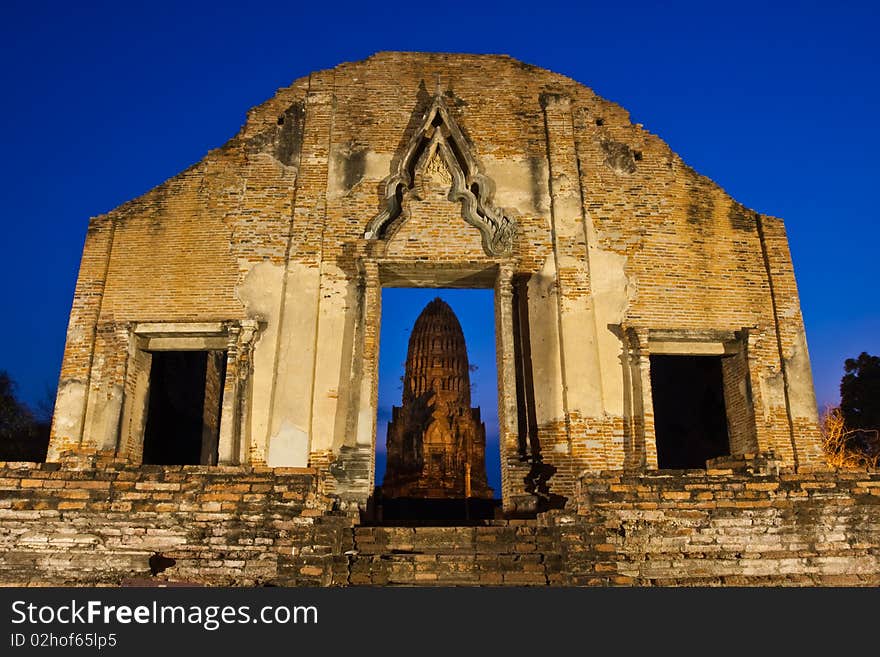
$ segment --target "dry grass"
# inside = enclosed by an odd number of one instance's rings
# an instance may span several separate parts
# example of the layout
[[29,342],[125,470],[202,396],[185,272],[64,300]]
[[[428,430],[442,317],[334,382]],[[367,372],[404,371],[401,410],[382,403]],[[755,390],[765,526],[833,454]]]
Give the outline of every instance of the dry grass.
[[880,434],[879,430],[847,429],[843,415],[839,407],[827,408],[822,419],[821,426],[823,438],[823,446],[829,465],[840,468],[877,468],[880,464]]

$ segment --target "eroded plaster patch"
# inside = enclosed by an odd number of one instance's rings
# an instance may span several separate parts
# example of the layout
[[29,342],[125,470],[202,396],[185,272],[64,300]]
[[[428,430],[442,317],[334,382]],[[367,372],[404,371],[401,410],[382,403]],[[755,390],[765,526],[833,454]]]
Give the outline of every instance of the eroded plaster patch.
[[798,331],[790,354],[786,359],[788,389],[790,408],[793,417],[801,417],[814,418],[817,414],[817,406],[812,384],[812,376],[805,335],[803,331]]
[[768,422],[772,421],[772,409],[777,408],[784,407],[785,403],[785,390],[782,371],[773,371],[768,368],[767,372],[759,378],[763,403],[763,414],[766,421]]
[[263,319],[270,323],[277,319],[278,309],[278,295],[284,271],[282,266],[266,262],[261,262],[251,267],[236,290],[236,296],[244,306],[247,316],[251,318]]
[[255,345],[252,356],[254,373],[251,383],[251,409],[250,419],[251,447],[257,450],[249,457],[259,459],[269,431],[274,374],[275,352],[278,341],[278,332],[281,298],[285,273],[283,267],[266,262],[253,265],[236,291],[236,296],[244,306],[248,317],[262,320],[264,328]]
[[86,385],[80,380],[69,380],[60,382],[55,408],[53,421],[57,435],[68,439],[78,437],[81,427],[82,413],[86,395]]
[[627,256],[611,251],[599,249],[590,249],[590,271],[593,296],[597,309],[597,313],[610,324],[619,324],[625,321],[628,310],[636,295],[636,286],[626,273]]
[[484,166],[488,177],[492,179],[495,185],[495,199],[498,205],[508,209],[519,216],[541,213],[544,208],[538,208],[542,194],[537,193],[534,189],[536,176],[547,175],[543,170],[535,173],[532,166],[527,161],[507,159],[501,159],[491,156],[484,156],[481,160]]
[[606,414],[621,417],[624,413],[625,386],[622,360],[623,346],[619,334],[615,332],[620,325],[626,322],[628,311],[636,296],[636,286],[626,272],[627,256],[612,251],[595,248],[590,250],[591,280],[597,327],[597,335],[603,391],[603,404]]
[[271,467],[304,467],[308,466],[309,444],[309,437],[307,432],[289,421],[284,421],[278,431],[270,437],[267,458],[267,465]]
[[538,423],[544,423],[564,420],[564,410],[561,378],[556,295],[556,273],[554,257],[546,258],[540,271],[531,276],[528,283],[530,342],[532,361],[532,369],[535,389],[541,393],[535,395],[535,407]]

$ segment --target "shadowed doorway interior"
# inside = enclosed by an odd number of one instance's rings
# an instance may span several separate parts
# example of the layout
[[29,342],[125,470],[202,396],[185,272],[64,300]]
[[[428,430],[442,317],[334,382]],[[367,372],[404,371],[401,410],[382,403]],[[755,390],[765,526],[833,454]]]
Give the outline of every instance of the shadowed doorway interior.
[[658,464],[660,469],[693,469],[706,468],[706,460],[730,453],[720,357],[702,356],[651,355],[650,363]]
[[162,465],[213,465],[217,463],[218,436],[226,356],[224,351],[158,351],[153,353],[150,371],[149,397],[143,447],[143,463]]

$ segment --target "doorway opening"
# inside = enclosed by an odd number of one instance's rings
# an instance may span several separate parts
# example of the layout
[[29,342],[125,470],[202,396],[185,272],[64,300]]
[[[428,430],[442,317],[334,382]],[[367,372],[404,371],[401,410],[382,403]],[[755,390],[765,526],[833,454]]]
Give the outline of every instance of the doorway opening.
[[414,288],[382,288],[382,317],[380,339],[374,502],[376,521],[386,524],[403,523],[458,524],[492,518],[500,508],[501,486],[494,292],[488,289]]
[[217,464],[220,418],[226,363],[226,351],[157,351],[152,353],[149,384],[149,394],[143,444],[143,463],[159,465],[213,465]]
[[730,446],[725,405],[721,356],[651,355],[650,366],[658,465],[659,469],[694,469],[705,468],[707,459],[730,454]]

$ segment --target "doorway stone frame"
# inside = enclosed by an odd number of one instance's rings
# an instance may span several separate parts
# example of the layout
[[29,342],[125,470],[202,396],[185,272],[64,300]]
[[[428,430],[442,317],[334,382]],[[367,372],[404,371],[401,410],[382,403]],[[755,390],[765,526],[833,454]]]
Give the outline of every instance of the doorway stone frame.
[[627,415],[630,425],[631,444],[626,446],[626,469],[638,471],[658,469],[658,463],[650,366],[650,355],[705,356],[733,357],[741,360],[740,380],[723,378],[726,411],[730,422],[729,396],[741,382],[744,387],[743,394],[747,394],[746,415],[738,424],[741,436],[730,435],[730,455],[735,456],[758,451],[759,426],[754,415],[753,391],[760,383],[755,376],[756,368],[752,355],[755,338],[755,329],[748,326],[736,331],[726,330],[699,330],[656,328],[627,324],[619,326],[618,331],[624,338],[624,374]]
[[129,353],[126,365],[124,401],[116,450],[116,455],[138,465],[142,462],[144,433],[149,397],[150,375],[153,351],[223,351],[226,355],[226,367],[223,387],[218,446],[218,465],[232,465],[244,463],[247,457],[250,388],[252,365],[252,349],[260,327],[256,320],[247,319],[222,322],[145,322],[132,325]]
[[383,287],[492,289],[494,293],[494,310],[498,396],[499,442],[501,454],[501,498],[505,511],[522,505],[522,498],[533,499],[526,491],[526,481],[517,481],[513,473],[514,465],[522,460],[518,437],[513,306],[513,262],[497,259],[438,262],[388,259],[380,256],[365,256],[358,259],[363,291],[362,313],[359,321],[361,328],[359,411],[356,440],[360,452],[369,449],[369,490],[356,490],[337,485],[336,493],[365,502],[371,492],[375,474],[378,398],[379,340],[382,317],[381,300]]

